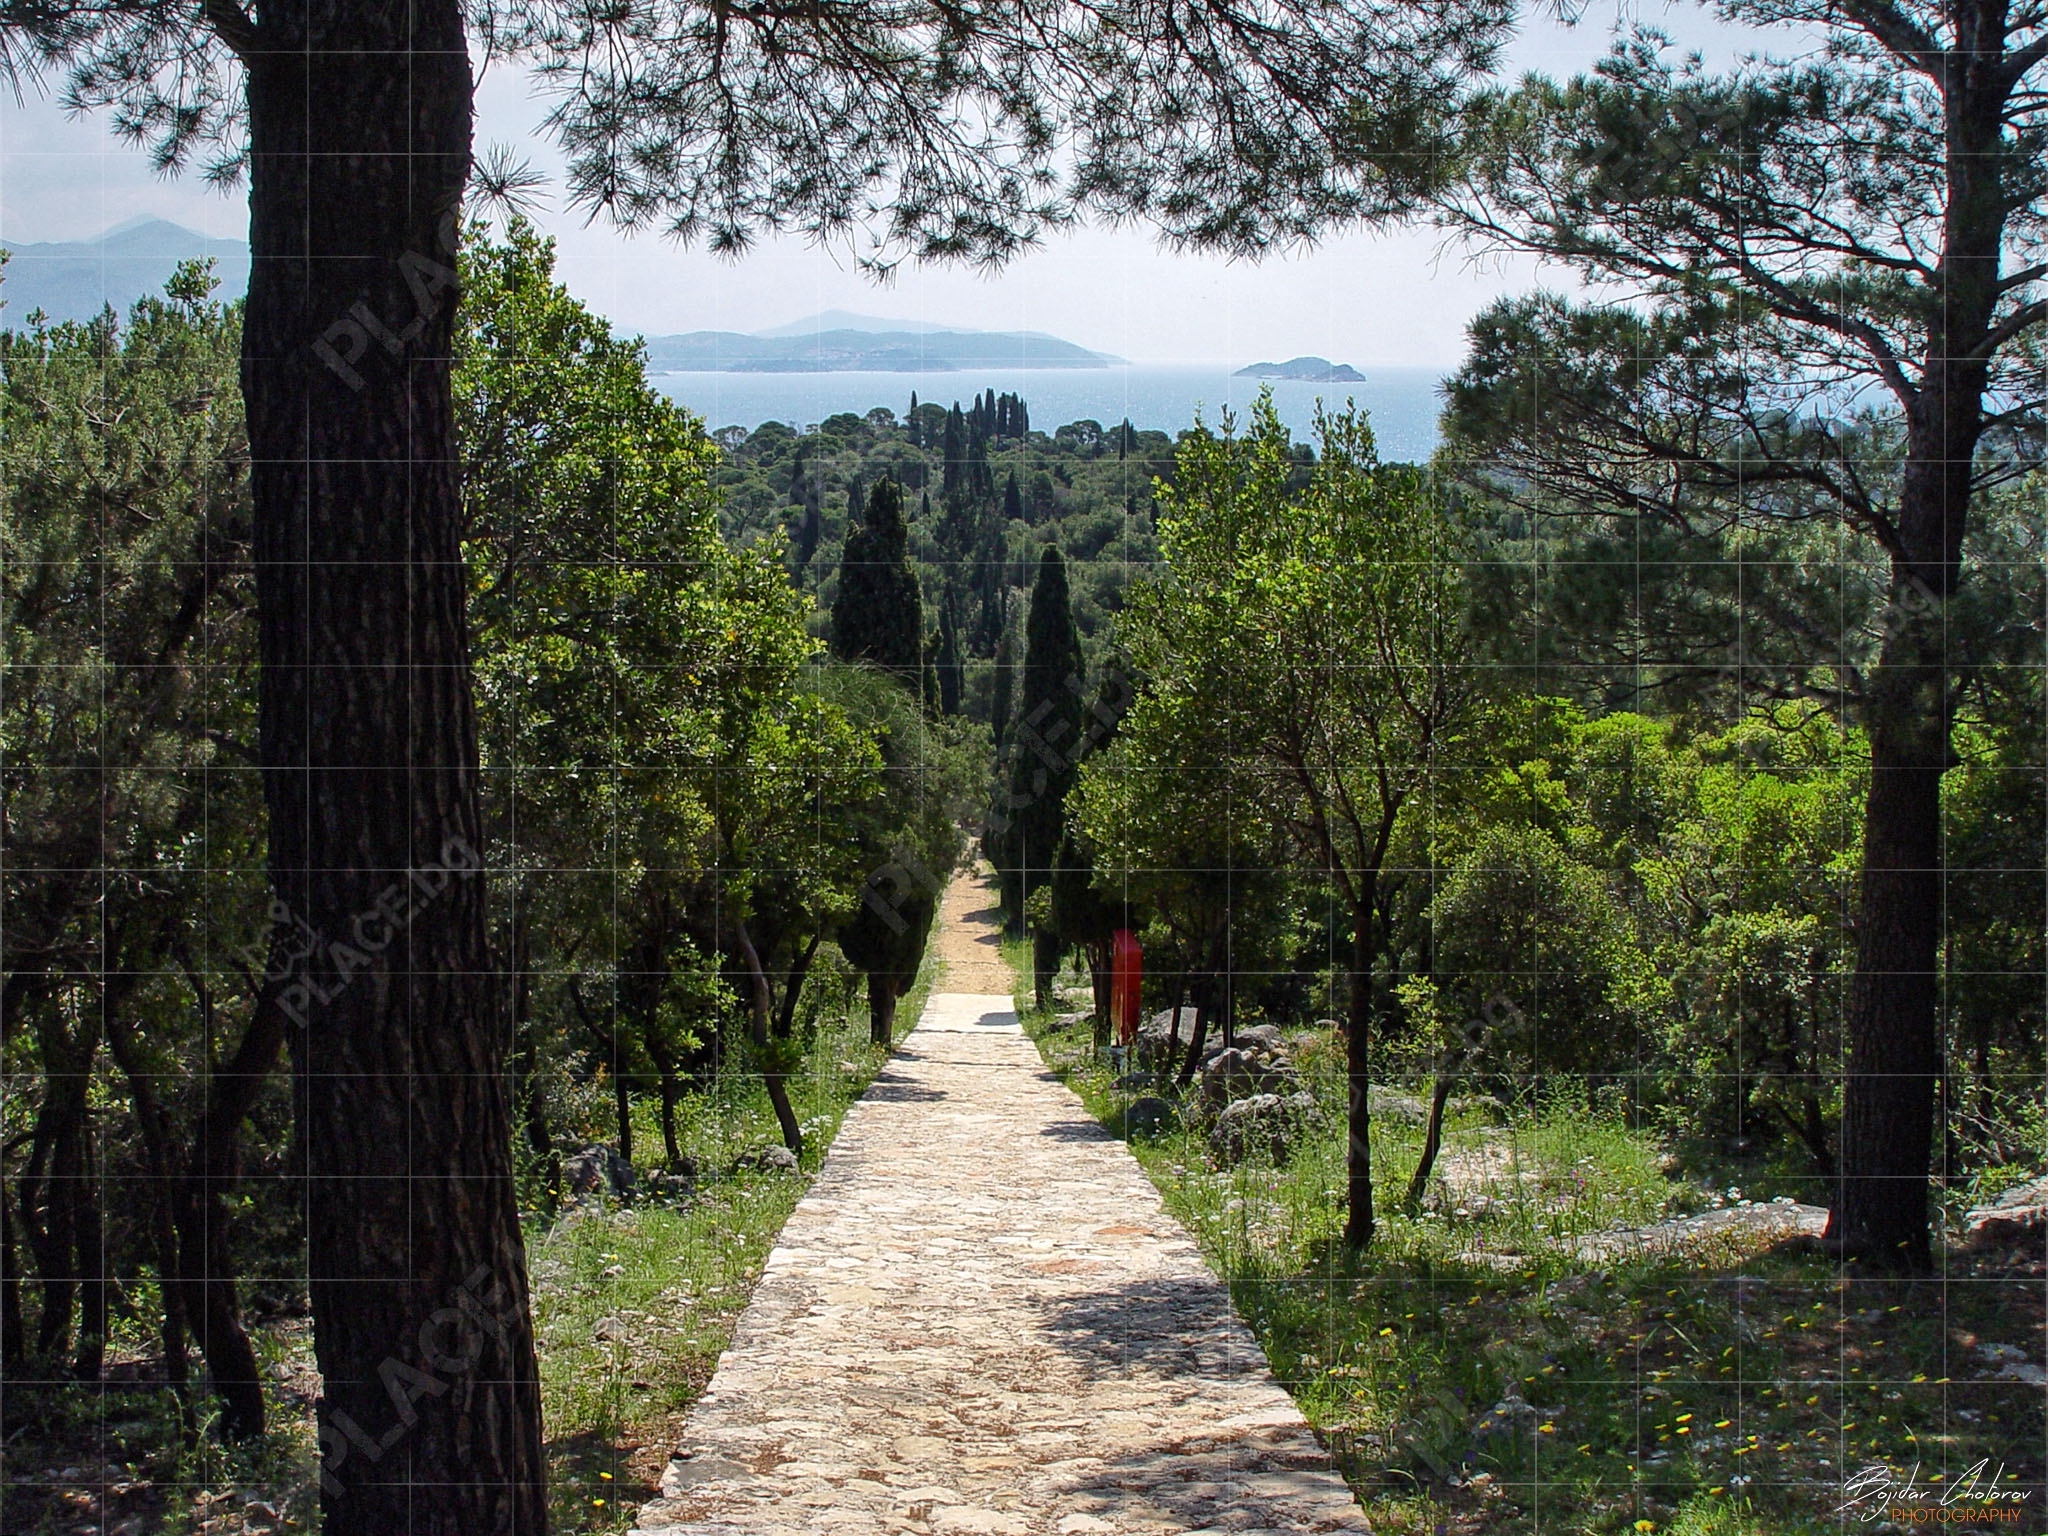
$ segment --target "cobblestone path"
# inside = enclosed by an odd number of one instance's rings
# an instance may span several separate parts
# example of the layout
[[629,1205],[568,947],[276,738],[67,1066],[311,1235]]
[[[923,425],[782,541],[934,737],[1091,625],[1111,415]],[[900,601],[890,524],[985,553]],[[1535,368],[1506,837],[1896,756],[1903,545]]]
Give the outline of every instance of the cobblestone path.
[[[1191,1242],[1132,1159],[1045,1070],[1002,994],[950,991],[933,995],[918,1026],[845,1122],[812,1190],[791,1216],[733,1340],[636,1530],[651,1533],[1005,1533],[1058,1536],[1098,1533],[1366,1531],[1364,1519]],[[947,893],[941,956],[958,954],[986,893],[963,878]],[[980,983],[1003,977],[997,951],[982,945]]]

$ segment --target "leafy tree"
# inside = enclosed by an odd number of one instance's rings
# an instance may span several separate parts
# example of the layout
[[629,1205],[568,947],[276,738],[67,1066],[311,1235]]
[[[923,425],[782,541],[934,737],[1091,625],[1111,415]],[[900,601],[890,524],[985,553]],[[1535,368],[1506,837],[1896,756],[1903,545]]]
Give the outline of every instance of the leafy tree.
[[914,982],[942,891],[964,848],[962,825],[971,810],[974,788],[984,765],[987,741],[982,729],[956,716],[933,718],[921,711],[907,689],[864,668],[828,667],[812,683],[879,744],[882,763],[879,792],[841,818],[841,828],[857,843],[865,877],[859,884],[858,903],[837,927],[836,937],[847,959],[867,976],[871,1037],[880,1046],[892,1042],[898,1001]]
[[1180,1070],[1183,1084],[1190,1081],[1201,1056],[1212,1016],[1222,1014],[1226,1044],[1232,1036],[1235,978],[1271,955],[1282,906],[1271,824],[1227,738],[1204,738],[1200,733],[1219,722],[1170,683],[1148,687],[1131,707],[1113,741],[1083,761],[1072,801],[1072,828],[1092,857],[1091,877],[1099,900],[1120,912],[1149,913],[1177,960],[1176,976],[1195,978],[1195,1034]]
[[[1446,219],[1483,239],[1572,265],[1597,291],[1584,302],[1549,297],[1504,301],[1474,323],[1474,353],[1450,394],[1454,434],[1498,490],[1533,489],[1585,508],[1626,508],[1678,528],[1825,517],[1870,546],[1885,567],[1884,596],[1867,634],[1831,637],[1817,664],[1852,654],[1835,686],[1868,731],[1871,752],[1839,1167],[1829,1235],[1849,1253],[1886,1266],[1929,1264],[1927,1195],[1940,1034],[1937,980],[1943,911],[1941,778],[1952,761],[1957,672],[1975,665],[1981,627],[1962,579],[1965,544],[1985,491],[2035,459],[2039,430],[2040,240],[2048,165],[2040,72],[2048,58],[2048,14],[1996,0],[1861,0],[1823,13],[1799,0],[1722,7],[1742,23],[1824,29],[1825,46],[1711,75],[1646,33],[1622,42],[1593,76],[1562,85],[1540,78],[1480,97],[1469,116],[1474,190],[1443,202]],[[1643,302],[1606,307],[1602,290],[1625,291]]]
[[[498,943],[509,962],[519,1099],[531,1151],[547,1159],[553,1142],[542,1115],[544,1007],[566,1004],[602,1053],[618,1097],[620,1154],[631,1159],[629,1085],[645,1067],[661,1087],[666,1151],[676,1156],[673,1116],[680,1058],[695,1047],[718,998],[702,981],[707,951],[691,933],[693,882],[713,820],[704,793],[684,778],[704,754],[711,696],[734,641],[759,622],[745,605],[764,594],[757,555],[731,555],[720,537],[708,470],[715,457],[698,424],[647,384],[640,345],[620,339],[553,280],[553,245],[515,219],[501,242],[473,226],[462,257],[465,294],[456,377],[484,764],[484,805],[494,864],[509,887],[509,922]],[[789,603],[770,586],[765,598],[785,621]]]
[[[6,934],[0,1049],[34,1065],[3,1111],[10,1158],[18,1132],[27,1155],[10,1188],[0,1188],[0,1359],[17,1378],[30,1354],[99,1376],[115,1276],[147,1264],[158,1276],[165,1369],[182,1398],[188,1391],[187,1337],[202,1349],[229,1434],[259,1434],[265,1417],[258,1363],[242,1323],[231,1238],[248,1125],[280,1110],[272,1081],[288,1024],[260,954],[262,819],[251,774],[255,646],[246,437],[234,380],[240,314],[210,299],[211,276],[195,263],[125,318],[0,333],[0,584],[9,685],[0,697],[0,740],[5,746],[0,929]],[[103,1050],[121,1072],[127,1117],[105,1117]],[[35,1336],[28,1336],[23,1245],[39,1279]],[[133,1188],[138,1199],[102,1208],[103,1187]]]
[[838,659],[866,661],[898,677],[915,682],[922,669],[924,631],[919,583],[909,564],[900,486],[885,479],[871,489],[861,527],[849,530],[832,615],[832,653]]
[[1403,824],[1435,779],[1437,759],[1457,742],[1477,696],[1464,659],[1463,546],[1437,492],[1422,471],[1379,464],[1368,427],[1353,413],[1320,420],[1320,455],[1306,490],[1290,494],[1295,459],[1268,396],[1261,396],[1244,436],[1196,431],[1183,439],[1174,482],[1159,507],[1163,563],[1155,577],[1133,587],[1121,633],[1141,674],[1203,716],[1198,739],[1227,746],[1231,762],[1256,784],[1255,797],[1333,887],[1349,919],[1347,1066],[1350,1087],[1346,1242],[1363,1247],[1373,1234],[1367,1090],[1374,1027],[1381,1008],[1383,875]]
[[[576,199],[611,216],[738,252],[760,231],[876,232],[873,266],[912,257],[1000,262],[1079,205],[1156,221],[1171,238],[1253,252],[1343,219],[1394,211],[1432,167],[1432,110],[1445,89],[1489,58],[1507,14],[1295,0],[1259,9],[1029,6],[972,20],[923,7],[842,15],[774,5],[740,14],[657,0],[600,8],[443,0],[403,6],[300,0],[248,9],[233,0],[112,0],[86,7],[13,4],[0,11],[0,68],[63,68],[74,107],[106,107],[171,170],[203,158],[218,179],[250,175],[252,277],[242,342],[252,465],[270,870],[278,901],[315,932],[340,932],[426,859],[455,860],[482,843],[451,371],[457,223],[471,164],[472,54],[529,62],[558,99],[551,118]],[[464,870],[408,923],[405,967],[335,990],[294,1052],[309,1180],[309,1241],[330,1532],[539,1530],[545,1520],[535,1372],[481,874]],[[506,1317],[458,1389],[411,1404],[400,1454],[343,1451],[390,1406],[378,1368],[479,1273]],[[516,196],[524,177],[492,170],[489,189]]]

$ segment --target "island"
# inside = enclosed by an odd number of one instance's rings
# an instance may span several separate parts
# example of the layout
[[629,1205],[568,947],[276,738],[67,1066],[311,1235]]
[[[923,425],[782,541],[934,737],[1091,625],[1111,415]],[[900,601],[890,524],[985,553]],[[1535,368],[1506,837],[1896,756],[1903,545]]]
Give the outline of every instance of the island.
[[1122,360],[1038,332],[987,332],[961,328],[927,328],[908,322],[882,320],[834,311],[804,322],[752,334],[705,331],[645,338],[650,372],[816,373],[850,371],[934,373],[993,368],[1062,369],[1110,367]]
[[1291,380],[1303,382],[1334,383],[1364,382],[1364,376],[1347,364],[1334,364],[1322,357],[1302,356],[1283,363],[1258,362],[1236,371],[1235,377]]

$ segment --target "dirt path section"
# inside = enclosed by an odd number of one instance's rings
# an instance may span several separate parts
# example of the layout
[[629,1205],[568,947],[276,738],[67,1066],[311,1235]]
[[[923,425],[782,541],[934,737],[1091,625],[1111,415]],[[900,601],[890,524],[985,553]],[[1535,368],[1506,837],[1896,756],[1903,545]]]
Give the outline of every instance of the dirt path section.
[[882,1536],[1113,1536],[1192,1531],[1300,1533],[1367,1530],[1350,1496],[1184,1230],[1168,1214],[1136,1163],[1047,1072],[1018,1027],[986,912],[987,890],[960,880],[948,894],[939,944],[951,967],[915,1031],[845,1122],[812,1190],[791,1218],[717,1373],[635,1531],[666,1536],[791,1536],[819,1532]]
[[1011,996],[1015,977],[1001,954],[1001,918],[992,877],[985,865],[972,874],[957,874],[943,894],[932,938],[933,947],[944,967],[938,986],[951,993]]

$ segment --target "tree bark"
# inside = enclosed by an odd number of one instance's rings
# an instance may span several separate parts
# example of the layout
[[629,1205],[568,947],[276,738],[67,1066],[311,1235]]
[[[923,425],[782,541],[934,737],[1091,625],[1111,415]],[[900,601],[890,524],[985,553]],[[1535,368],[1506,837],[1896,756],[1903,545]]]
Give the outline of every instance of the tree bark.
[[898,1001],[892,975],[876,972],[867,976],[871,1037],[871,1044],[885,1048],[893,1043],[894,1027]]
[[160,1338],[163,1350],[165,1375],[189,1427],[192,1418],[187,1351],[186,1287],[181,1283],[174,1207],[177,1177],[168,1120],[152,1079],[135,1047],[133,1035],[122,1020],[108,1018],[108,1046],[128,1083],[151,1189],[149,1219],[161,1290]]
[[[1353,910],[1353,953],[1349,979],[1351,992],[1346,1041],[1348,1100],[1347,1129],[1347,1213],[1344,1241],[1348,1248],[1359,1251],[1370,1245],[1375,1229],[1370,1153],[1369,1060],[1373,1017],[1372,976],[1374,953],[1373,902],[1369,894]],[[1368,893],[1373,889],[1370,880],[1363,882]]]
[[751,986],[753,1043],[761,1053],[764,1084],[787,1148],[793,1154],[801,1158],[804,1148],[802,1134],[786,1092],[786,1076],[769,1053],[771,1046],[772,993],[762,962],[743,921],[735,921],[734,933],[747,969]]
[[1929,1203],[1936,1084],[1942,1056],[1938,970],[1943,926],[1940,779],[1953,760],[1948,609],[1957,592],[1998,306],[2009,204],[2003,115],[2020,76],[2011,69],[2008,9],[2002,0],[1972,0],[1954,7],[1954,46],[1941,82],[1946,131],[1944,224],[1919,387],[1910,404],[1885,636],[1865,694],[1872,778],[1866,803],[1856,962],[1845,1021],[1850,1053],[1839,1135],[1839,1177],[1827,1237],[1848,1255],[1884,1269],[1924,1271],[1931,1267]]
[[1946,663],[1881,669],[1871,727],[1872,780],[1865,808],[1863,869],[1857,928],[1857,960],[1848,998],[1849,1061],[1841,1116],[1837,1189],[1828,1234],[1849,1255],[1885,1269],[1923,1271],[1930,1266],[1929,1205],[1935,1081],[1940,1060],[1936,965],[1940,928],[1940,781],[1949,750],[1947,712],[1935,699],[1913,700],[1909,695],[1946,690]]
[[260,664],[260,737],[273,893],[292,937],[278,945],[305,1178],[310,1293],[324,1394],[317,1415],[327,1536],[524,1536],[546,1530],[539,1389],[511,1164],[504,1011],[487,939],[451,370],[456,236],[470,155],[472,79],[458,0],[291,0],[263,8],[242,53],[246,68],[252,272],[244,322],[242,373],[252,464]]

